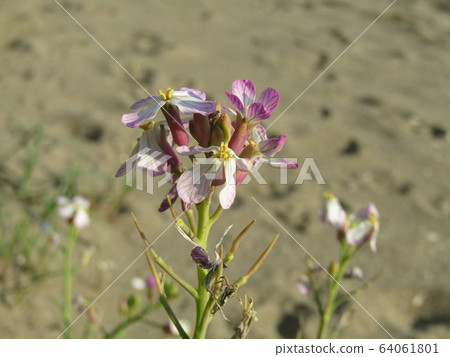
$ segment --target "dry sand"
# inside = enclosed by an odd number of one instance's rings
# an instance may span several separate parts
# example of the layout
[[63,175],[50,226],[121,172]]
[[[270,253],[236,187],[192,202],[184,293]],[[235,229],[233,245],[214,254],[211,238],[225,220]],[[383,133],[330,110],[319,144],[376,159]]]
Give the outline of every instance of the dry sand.
[[[254,298],[259,320],[250,333],[250,338],[292,338],[300,316],[306,320],[305,337],[314,337],[315,324],[312,303],[298,293],[295,282],[304,272],[305,251],[252,200],[253,195],[295,239],[324,265],[337,256],[338,248],[331,229],[323,226],[317,217],[324,191],[332,191],[354,210],[372,200],[381,212],[381,232],[376,255],[364,248],[355,262],[369,275],[382,274],[373,285],[356,297],[360,303],[395,338],[448,338],[450,331],[449,239],[450,197],[450,129],[448,120],[450,90],[450,1],[399,0],[281,116],[269,130],[272,135],[286,134],[288,138],[283,157],[314,158],[326,182],[326,186],[307,181],[301,185],[293,185],[298,172],[289,172],[289,185],[280,186],[276,169],[263,170],[268,184],[240,186],[236,204],[213,229],[213,241],[232,221],[234,234],[255,217],[257,225],[245,239],[229,274],[234,277],[245,271],[277,231],[282,235],[261,270],[243,289]],[[121,116],[133,102],[147,95],[54,1],[4,0],[0,4],[0,121],[1,135],[0,150],[3,154],[17,143],[23,130],[40,126],[44,132],[37,170],[33,177],[34,189],[55,192],[54,180],[72,166],[80,169],[79,193],[93,200],[93,223],[83,234],[83,240],[96,245],[94,260],[82,271],[75,290],[92,300],[143,251],[129,214],[133,209],[150,238],[156,239],[171,222],[169,214],[157,214],[159,198],[132,189],[127,195],[123,212],[112,220],[107,212],[111,192],[119,192],[123,182],[112,177],[138,135],[120,123]],[[235,78],[253,79],[259,91],[268,86],[278,89],[282,100],[272,119],[276,119],[388,5],[391,1],[293,1],[68,1],[60,2],[136,80],[152,93],[160,88],[190,86],[207,92],[210,98],[225,102],[224,92]],[[56,303],[60,281],[56,278],[36,287],[17,306],[0,305],[0,336],[6,338],[54,338],[62,332]],[[130,291],[129,279],[137,275],[148,275],[145,260],[140,258],[95,305],[107,325],[117,318],[117,301],[123,291]],[[156,249],[174,268],[190,272],[189,246],[171,228],[156,242]],[[365,312],[355,304],[353,321],[340,335],[347,338],[385,338],[389,335]],[[211,328],[210,337],[229,337],[233,326],[217,317]],[[136,327],[129,330],[128,337],[152,338],[163,337],[161,332]],[[22,168],[24,157],[21,153],[6,163],[12,181]],[[184,295],[174,306],[180,316],[193,317],[190,300]],[[236,319],[240,311],[236,301],[226,307],[227,314]],[[111,268],[99,280],[99,261],[110,262]],[[7,202],[12,209],[22,209],[19,204]],[[185,278],[195,281],[193,273]]]

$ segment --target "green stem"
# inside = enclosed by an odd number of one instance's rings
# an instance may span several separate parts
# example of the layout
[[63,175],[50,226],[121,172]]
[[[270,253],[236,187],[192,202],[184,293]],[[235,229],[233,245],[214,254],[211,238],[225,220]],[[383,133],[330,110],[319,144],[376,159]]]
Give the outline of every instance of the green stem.
[[339,291],[341,281],[342,281],[348,264],[352,256],[352,255],[348,253],[344,242],[341,246],[341,257],[338,271],[332,280],[330,277],[330,285],[328,293],[328,297],[327,302],[324,308],[322,313],[318,332],[317,337],[319,339],[325,338],[326,333],[331,318],[336,307],[336,298]]
[[[209,294],[204,285],[204,281],[208,271],[197,266],[198,286],[198,297],[196,301],[196,323],[193,338],[200,339],[205,338],[207,327],[210,321],[204,321],[203,317],[209,298]],[[205,249],[207,248],[207,242],[211,224],[209,214],[211,199],[209,196],[208,198],[197,205],[198,219],[197,237],[199,242],[198,245]]]
[[152,248],[151,252],[156,263],[157,264],[174,280],[190,294],[194,299],[198,299],[198,294],[196,289],[175,273],[172,267],[167,265],[163,259],[159,256],[157,254]]
[[197,233],[197,229],[195,224],[195,220],[194,216],[193,211],[192,209],[187,209],[186,212],[185,212],[188,219],[188,222],[191,230],[194,235],[194,237]]
[[184,329],[179,321],[176,317],[167,300],[166,296],[162,295],[160,295],[159,300],[162,305],[166,311],[166,312],[171,320],[175,326],[181,338],[185,339],[189,339],[190,338],[184,330]]
[[72,337],[70,326],[72,322],[72,257],[74,245],[79,232],[79,229],[74,226],[72,226],[71,230],[68,237],[65,251],[64,264],[64,282],[63,305],[63,317],[64,323],[66,330],[64,334],[65,338],[71,339]]
[[128,327],[132,324],[141,320],[149,313],[155,310],[161,306],[160,304],[148,304],[142,311],[135,315],[127,317],[127,319],[114,328],[111,332],[104,334],[104,338],[108,339],[121,338],[125,332]]

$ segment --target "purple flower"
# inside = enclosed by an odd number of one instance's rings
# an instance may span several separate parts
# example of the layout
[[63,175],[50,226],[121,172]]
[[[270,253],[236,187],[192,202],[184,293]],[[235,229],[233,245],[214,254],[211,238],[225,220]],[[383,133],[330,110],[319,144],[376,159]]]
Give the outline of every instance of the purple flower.
[[272,88],[265,88],[256,100],[256,92],[254,84],[251,80],[235,80],[232,84],[232,93],[227,92],[225,93],[230,103],[239,113],[243,117],[248,121],[252,120],[257,121],[263,120],[269,118],[278,105],[279,101],[279,92]]
[[183,87],[175,91],[171,88],[168,88],[166,94],[159,90],[157,95],[152,95],[133,104],[130,108],[133,110],[138,109],[144,106],[145,107],[137,112],[122,115],[122,123],[129,127],[135,128],[142,124],[144,121],[149,120],[155,117],[160,108],[167,104],[177,107],[179,111],[185,114],[189,114],[198,113],[204,115],[208,115],[216,110],[216,106],[214,102],[210,101],[206,101],[206,94],[198,90]]
[[156,288],[156,283],[154,278],[152,277],[154,276],[149,276],[145,279],[145,283],[148,289],[151,290],[155,290]]
[[58,209],[58,213],[60,217],[66,219],[76,227],[80,229],[87,227],[90,223],[90,219],[88,214],[90,203],[88,200],[80,196],[76,196],[71,200],[64,196],[59,196],[57,199]]
[[287,139],[286,135],[281,135],[277,138],[268,139],[265,129],[262,125],[258,124],[251,132],[251,138],[249,145],[253,145],[254,147],[252,154],[252,159],[257,159],[252,163],[256,165],[258,161],[262,161],[266,163],[270,166],[279,168],[284,167],[290,169],[294,168],[298,168],[298,163],[292,160],[284,158],[273,158],[276,154],[282,150],[284,146]]
[[227,209],[231,206],[234,201],[236,193],[236,183],[235,176],[237,167],[241,171],[251,171],[251,164],[249,160],[240,158],[230,149],[223,143],[219,146],[212,146],[205,148],[198,146],[182,146],[177,148],[178,152],[183,155],[194,155],[200,153],[212,153],[212,156],[201,160],[197,159],[192,168],[184,172],[178,180],[177,187],[178,194],[181,199],[188,204],[196,204],[202,201],[208,196],[212,182],[216,179],[225,179],[224,186],[219,195],[219,200],[222,208]]
[[121,165],[115,176],[118,177],[125,175],[136,163],[138,167],[143,170],[153,177],[159,176],[165,173],[170,168],[174,170],[180,169],[180,163],[175,153],[172,148],[173,144],[173,141],[169,130],[159,123],[151,122],[144,126],[143,127],[144,131],[134,148],[129,159]]

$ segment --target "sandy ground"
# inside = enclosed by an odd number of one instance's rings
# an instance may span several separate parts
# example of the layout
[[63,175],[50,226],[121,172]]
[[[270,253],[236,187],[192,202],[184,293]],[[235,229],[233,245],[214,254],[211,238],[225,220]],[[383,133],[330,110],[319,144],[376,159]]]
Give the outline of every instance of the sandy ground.
[[[242,289],[254,298],[259,320],[250,333],[249,338],[293,338],[299,318],[305,320],[304,337],[314,337],[313,304],[298,293],[295,282],[304,272],[305,251],[252,199],[252,195],[307,250],[324,265],[337,256],[338,248],[331,230],[321,224],[316,214],[325,191],[334,192],[352,210],[373,201],[381,212],[381,232],[376,255],[366,248],[355,259],[368,275],[382,274],[373,285],[356,297],[367,312],[355,304],[352,323],[341,333],[345,338],[384,338],[389,336],[369,315],[396,338],[442,338],[450,336],[449,234],[450,202],[450,139],[448,117],[449,108],[450,2],[445,0],[399,0],[276,121],[269,131],[274,135],[285,134],[289,137],[282,156],[314,159],[327,184],[319,185],[310,181],[294,185],[298,171],[289,173],[287,185],[279,186],[279,174],[274,168],[263,171],[268,184],[240,186],[237,202],[213,229],[213,240],[232,222],[234,234],[255,217],[257,225],[245,239],[229,274],[234,278],[245,272],[277,231],[282,235],[260,272]],[[112,219],[107,210],[112,192],[120,192],[123,182],[112,177],[134,144],[136,132],[121,125],[120,118],[134,101],[147,96],[141,87],[53,1],[4,0],[0,2],[0,103],[1,153],[14,146],[25,129],[42,128],[43,136],[37,171],[33,175],[34,188],[51,192],[62,173],[74,166],[80,168],[79,193],[93,200],[93,223],[83,234],[83,240],[97,247],[92,263],[82,272],[75,289],[92,300],[139,255],[143,248],[128,213],[133,209],[150,238],[156,239],[171,222],[169,214],[157,214],[159,198],[131,189],[120,214]],[[213,99],[225,102],[224,92],[235,78],[253,79],[259,91],[268,86],[279,89],[281,101],[272,122],[390,5],[390,1],[236,1],[64,1],[60,2],[128,72],[150,92],[169,87],[189,86],[203,90]],[[36,287],[17,306],[0,305],[0,336],[4,338],[54,338],[62,331],[56,302],[60,281],[57,277]],[[117,301],[122,292],[130,290],[129,280],[135,275],[148,275],[145,260],[140,258],[95,305],[107,324],[117,318]],[[172,227],[157,240],[156,250],[178,270],[192,270],[188,247]],[[211,328],[210,337],[230,337],[233,325],[217,318]],[[194,312],[186,295],[174,305],[179,315],[192,318]],[[154,338],[164,335],[152,329],[132,328],[127,337]],[[23,165],[24,156],[19,155],[7,164],[12,181]],[[240,312],[237,303],[226,307],[227,314],[234,319]],[[108,262],[110,269],[99,279],[98,262]],[[14,209],[22,206],[8,202]],[[185,278],[195,281],[193,273]]]

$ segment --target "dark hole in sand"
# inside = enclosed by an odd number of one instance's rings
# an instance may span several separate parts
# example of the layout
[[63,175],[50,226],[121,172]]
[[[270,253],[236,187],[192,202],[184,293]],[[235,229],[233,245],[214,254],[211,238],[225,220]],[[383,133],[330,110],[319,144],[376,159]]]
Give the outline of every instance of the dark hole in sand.
[[405,183],[398,188],[398,192],[402,195],[404,195],[408,194],[411,190],[412,189],[412,185],[409,183]]
[[[292,311],[283,315],[280,320],[278,324],[277,329],[278,333],[284,338],[292,339],[299,338],[298,333],[301,328],[312,313],[312,309],[304,304],[297,304]],[[304,338],[306,336],[301,336]]]
[[431,135],[435,138],[436,138],[440,139],[445,137],[446,135],[446,130],[442,128],[437,126],[433,126],[432,128],[431,126]]
[[103,129],[101,126],[94,126],[87,128],[84,134],[84,136],[86,140],[96,142],[100,141],[104,134]]
[[423,330],[438,325],[450,326],[450,315],[437,315],[433,316],[423,317],[417,319],[414,323],[413,326],[414,329]]
[[358,142],[354,139],[350,139],[352,140],[349,140],[346,146],[341,150],[341,154],[344,155],[354,155],[358,154],[360,150],[360,146]]
[[322,109],[321,107],[320,115],[321,113],[322,118],[327,119],[330,117],[331,113],[330,109],[327,107],[323,107]]
[[379,106],[382,104],[380,99],[377,98],[372,96],[364,96],[359,98],[359,102],[365,105],[370,106]]

